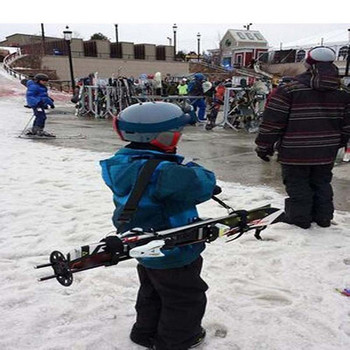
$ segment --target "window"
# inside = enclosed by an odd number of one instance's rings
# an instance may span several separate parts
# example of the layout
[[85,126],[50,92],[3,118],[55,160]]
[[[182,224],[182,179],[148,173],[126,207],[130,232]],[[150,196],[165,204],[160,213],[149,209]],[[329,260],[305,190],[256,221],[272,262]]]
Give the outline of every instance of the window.
[[339,51],[338,58],[340,60],[345,60],[347,57],[348,51],[348,47],[346,46],[342,46],[344,47],[341,47]]
[[247,37],[251,40],[254,40],[254,38],[252,34],[250,33],[245,33]]
[[232,43],[231,43],[230,39],[226,39],[225,44],[225,46],[229,47],[229,45],[230,47]]
[[239,37],[240,38],[243,40],[246,40],[246,38],[244,34],[245,33],[237,32],[237,34]]
[[263,40],[263,37],[258,33],[254,33],[254,37],[255,35],[256,39],[261,40]]
[[303,50],[299,50],[296,57],[296,62],[300,62],[305,58],[306,52]]
[[224,57],[222,61],[222,65],[225,67],[231,67],[231,57]]

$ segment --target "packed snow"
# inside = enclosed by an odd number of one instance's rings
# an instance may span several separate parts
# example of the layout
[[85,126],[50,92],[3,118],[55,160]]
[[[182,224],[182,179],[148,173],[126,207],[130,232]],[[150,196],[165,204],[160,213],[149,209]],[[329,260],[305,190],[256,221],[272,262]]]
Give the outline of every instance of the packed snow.
[[[0,218],[1,237],[0,276],[0,350],[93,350],[132,350],[143,349],[129,341],[129,332],[135,319],[134,307],[138,286],[135,260],[129,260],[113,267],[96,269],[75,274],[72,287],[63,287],[55,279],[38,283],[38,278],[51,273],[50,268],[35,270],[34,265],[47,263],[50,252],[56,249],[66,253],[75,247],[98,241],[113,230],[111,219],[113,208],[111,192],[102,181],[98,161],[114,154],[114,149],[108,154],[55,146],[46,142],[17,138],[31,116],[23,106],[25,89],[18,81],[0,70],[1,207]],[[257,241],[250,232],[231,244],[219,239],[208,245],[203,255],[204,259],[203,278],[209,285],[207,310],[202,323],[208,333],[202,349],[233,350],[311,350],[350,350],[350,299],[338,293],[335,288],[350,288],[350,213],[337,211],[334,216],[336,224],[327,229],[314,226],[306,231],[280,222],[262,232],[263,241]],[[247,187],[237,183],[218,182],[224,188],[220,198],[236,209],[249,209],[268,203],[283,208],[284,197],[268,187]],[[227,212],[215,202],[209,201],[198,207],[202,217],[217,217]],[[57,109],[66,104],[65,99],[55,95]]]

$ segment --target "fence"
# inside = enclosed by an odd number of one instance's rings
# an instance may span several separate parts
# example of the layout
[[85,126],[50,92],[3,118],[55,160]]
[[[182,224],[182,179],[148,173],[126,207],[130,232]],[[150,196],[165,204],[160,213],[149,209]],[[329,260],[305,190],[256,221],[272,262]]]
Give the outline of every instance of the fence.
[[[28,69],[18,70],[20,68],[14,69],[9,65],[18,58],[28,56],[26,55],[22,55],[20,51],[7,55],[4,59],[3,63],[3,67],[7,72],[7,73],[16,78],[20,80],[26,79],[30,79],[32,77],[37,73],[45,73],[56,72],[52,70],[34,69]],[[72,91],[71,81],[59,80],[49,80],[48,85],[49,88],[57,90],[63,92],[68,92]]]
[[10,54],[5,57],[3,62],[3,66],[4,68],[7,72],[9,74],[20,80],[27,78],[28,78],[28,74],[23,73],[15,70],[10,67],[10,64],[19,57],[21,56],[21,53],[20,52],[17,52]]

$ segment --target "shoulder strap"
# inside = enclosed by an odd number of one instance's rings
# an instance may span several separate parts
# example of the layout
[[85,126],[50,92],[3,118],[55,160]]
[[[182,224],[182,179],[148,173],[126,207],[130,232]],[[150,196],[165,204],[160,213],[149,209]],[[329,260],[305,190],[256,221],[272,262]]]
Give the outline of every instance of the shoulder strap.
[[140,200],[150,180],[153,173],[156,168],[164,159],[149,159],[142,168],[138,176],[137,180],[131,193],[118,219],[118,221],[124,224],[130,222],[133,216],[137,209]]

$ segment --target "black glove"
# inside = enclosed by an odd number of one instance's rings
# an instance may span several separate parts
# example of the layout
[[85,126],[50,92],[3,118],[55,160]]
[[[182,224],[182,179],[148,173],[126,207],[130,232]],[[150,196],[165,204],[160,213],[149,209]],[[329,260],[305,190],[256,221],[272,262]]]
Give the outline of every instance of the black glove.
[[53,105],[51,105],[50,108],[53,109],[56,107]]
[[263,160],[264,161],[269,162],[270,160],[269,156],[272,156],[273,154],[273,150],[269,149],[265,149],[260,147],[257,147],[255,150],[257,154],[257,156]]
[[222,191],[221,187],[220,187],[216,185],[214,188],[213,193],[213,195],[217,195],[221,193]]
[[120,238],[116,236],[107,236],[107,237],[101,240],[100,242],[104,242],[106,243],[106,247],[103,249],[107,252],[112,254],[121,253],[123,252],[123,244]]

